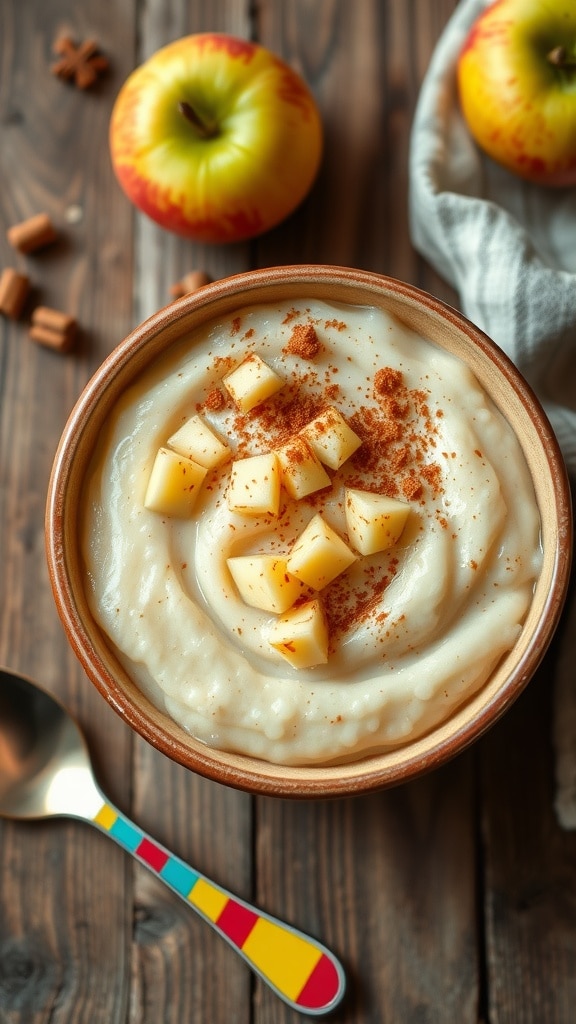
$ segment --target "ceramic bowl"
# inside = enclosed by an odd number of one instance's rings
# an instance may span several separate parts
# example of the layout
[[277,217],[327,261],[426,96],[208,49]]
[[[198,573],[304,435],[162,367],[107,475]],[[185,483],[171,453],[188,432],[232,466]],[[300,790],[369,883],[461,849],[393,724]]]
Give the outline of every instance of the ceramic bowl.
[[[406,781],[447,761],[484,733],[512,704],[537,669],[557,625],[568,586],[572,531],[569,489],[563,461],[549,423],[532,391],[503,352],[460,314],[437,299],[409,285],[376,274],[352,269],[301,265],[250,272],[216,282],[165,307],[132,332],[108,357],[84,390],[69,419],[58,448],[49,485],[46,526],[48,565],[57,608],[71,645],[92,682],[124,721],[169,758],[212,780],[255,793],[296,798],[356,795]],[[383,307],[410,327],[466,362],[516,433],[528,464],[540,512],[543,564],[523,630],[513,650],[500,661],[487,683],[446,721],[417,740],[349,763],[317,767],[284,767],[239,754],[212,749],[189,735],[149,701],[123,669],[88,609],[79,539],[79,510],[87,468],[106,419],[121,395],[139,374],[195,328],[246,305],[308,296],[344,303]]]

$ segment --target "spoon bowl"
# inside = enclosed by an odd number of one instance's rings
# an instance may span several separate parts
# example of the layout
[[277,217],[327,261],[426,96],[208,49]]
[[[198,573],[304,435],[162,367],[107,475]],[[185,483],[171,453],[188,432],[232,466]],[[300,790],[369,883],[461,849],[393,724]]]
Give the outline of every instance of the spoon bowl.
[[0,669],[0,817],[19,819],[37,819],[54,816],[87,816],[90,810],[101,805],[103,799],[94,783],[88,751],[82,734],[73,719],[55,699],[23,677]]
[[300,1013],[318,1015],[329,1012],[342,1000],[345,988],[344,970],[336,957],[316,940],[246,903],[186,864],[155,841],[111,804],[101,791],[94,777],[87,745],[76,722],[56,699],[29,679],[6,669],[0,669],[0,817],[11,819],[37,819],[66,816],[83,819],[108,835],[149,869],[189,905],[235,949],[251,967],[287,1004]]

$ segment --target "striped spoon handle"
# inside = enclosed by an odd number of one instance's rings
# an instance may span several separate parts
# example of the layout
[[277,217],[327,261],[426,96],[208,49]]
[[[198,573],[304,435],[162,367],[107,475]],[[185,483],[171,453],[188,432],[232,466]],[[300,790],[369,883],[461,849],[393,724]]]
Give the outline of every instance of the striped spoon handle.
[[223,937],[247,962],[254,971],[291,1007],[300,1013],[319,1015],[329,1012],[336,1007],[344,995],[345,978],[342,966],[336,957],[320,943],[292,927],[257,909],[229,892],[189,866],[154,840],[128,819],[109,802],[102,797],[102,805],[89,820],[161,879]]

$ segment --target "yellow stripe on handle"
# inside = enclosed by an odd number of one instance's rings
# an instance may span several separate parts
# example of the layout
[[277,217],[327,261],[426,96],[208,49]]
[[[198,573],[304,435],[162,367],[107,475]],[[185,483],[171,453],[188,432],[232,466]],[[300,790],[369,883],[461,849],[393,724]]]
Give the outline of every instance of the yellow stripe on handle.
[[93,817],[93,822],[164,880],[166,884],[193,907],[234,947],[263,979],[289,1004],[299,1011],[317,1015],[332,1009],[342,998],[345,987],[344,973],[337,959],[319,943],[242,901],[191,868],[156,842],[109,804],[104,803]]
[[264,918],[260,917],[242,947],[242,951],[255,966],[282,992],[295,1003],[322,955],[321,951],[305,938]]

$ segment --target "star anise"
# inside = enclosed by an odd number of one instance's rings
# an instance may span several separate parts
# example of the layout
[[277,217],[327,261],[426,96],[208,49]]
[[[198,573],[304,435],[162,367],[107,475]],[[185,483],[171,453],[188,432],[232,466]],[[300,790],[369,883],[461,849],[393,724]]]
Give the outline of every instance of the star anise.
[[54,52],[60,56],[60,60],[52,65],[51,70],[54,75],[63,79],[73,81],[79,89],[86,89],[93,85],[99,76],[108,69],[109,63],[106,57],[98,52],[98,46],[95,40],[89,39],[77,45],[69,36],[62,36],[57,39],[53,47]]

